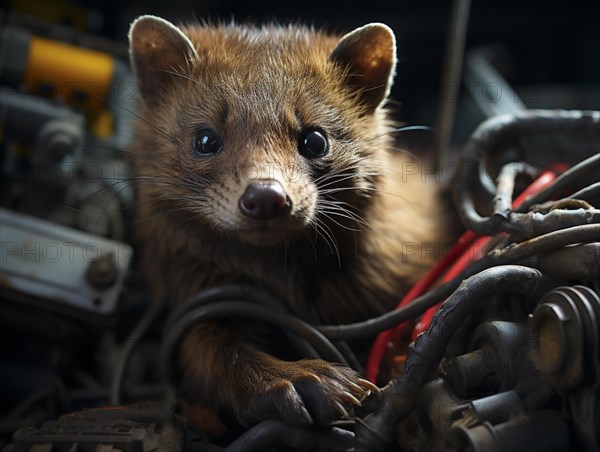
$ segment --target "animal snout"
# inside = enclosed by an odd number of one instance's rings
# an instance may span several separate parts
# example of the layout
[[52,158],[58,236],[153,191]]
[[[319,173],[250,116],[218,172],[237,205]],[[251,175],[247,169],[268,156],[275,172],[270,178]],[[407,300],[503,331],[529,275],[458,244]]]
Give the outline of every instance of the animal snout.
[[250,218],[257,220],[269,220],[281,217],[287,214],[291,209],[291,202],[280,183],[273,180],[266,180],[264,181],[257,181],[249,183],[239,200],[239,208],[242,214]]

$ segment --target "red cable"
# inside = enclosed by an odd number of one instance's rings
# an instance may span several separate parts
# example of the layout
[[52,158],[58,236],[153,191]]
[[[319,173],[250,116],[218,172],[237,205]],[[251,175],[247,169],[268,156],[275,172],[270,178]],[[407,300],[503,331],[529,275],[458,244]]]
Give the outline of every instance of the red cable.
[[[478,238],[465,252],[447,272],[442,279],[442,283],[445,283],[457,276],[467,267],[473,262],[481,258],[485,253],[485,249],[492,237],[486,236]],[[442,303],[442,301],[426,311],[414,328],[411,336],[411,340],[415,340],[417,336],[427,330],[434,316]]]
[[[478,236],[473,231],[466,231],[459,239],[457,243],[448,251],[447,255],[432,268],[418,281],[402,299],[396,308],[400,308],[406,305],[419,296],[426,292],[429,287],[433,284],[446,269],[453,262],[464,253]],[[400,333],[400,331],[410,327],[411,322],[407,321],[402,323],[394,328],[384,331],[377,336],[369,354],[366,365],[365,377],[375,384],[381,362],[386,346],[394,332]]]
[[[442,280],[443,283],[448,282],[459,274],[469,265],[473,262],[481,258],[485,253],[485,247],[491,242],[491,237],[486,236],[478,239],[457,261],[447,273]],[[512,206],[515,209],[527,198],[541,190],[554,181],[557,176],[555,172],[551,171],[547,171],[543,173],[514,200]],[[420,334],[427,330],[435,314],[441,305],[441,302],[427,310],[414,328],[411,339],[413,340]]]
[[[473,261],[480,258],[491,237],[481,237],[471,231],[466,231],[459,239],[457,243],[450,249],[444,258],[440,261],[421,278],[401,300],[397,308],[403,307],[428,290],[443,273],[446,269],[450,268],[444,277],[442,282],[447,282],[459,274]],[[412,321],[406,321],[391,329],[384,331],[378,335],[373,344],[366,363],[365,376],[371,382],[376,383],[379,370],[383,356],[392,336],[406,333]],[[529,186],[519,195],[513,203],[513,207],[520,205],[523,201],[552,183],[557,176],[554,171],[564,172],[565,166],[561,164],[556,164],[552,171],[545,171]],[[433,317],[442,303],[426,310],[422,318],[413,331],[413,339],[421,332],[425,331],[429,326]]]

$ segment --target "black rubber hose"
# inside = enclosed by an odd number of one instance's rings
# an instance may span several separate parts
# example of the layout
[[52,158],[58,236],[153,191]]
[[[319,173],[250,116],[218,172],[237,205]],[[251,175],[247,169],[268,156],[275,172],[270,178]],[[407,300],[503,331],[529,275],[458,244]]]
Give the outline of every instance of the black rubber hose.
[[290,315],[274,311],[266,307],[242,301],[221,301],[199,307],[190,311],[183,317],[174,322],[166,333],[162,343],[160,354],[160,363],[165,376],[169,377],[173,368],[174,355],[183,336],[188,332],[190,328],[199,323],[205,321],[225,318],[229,319],[237,317],[246,319],[248,318],[276,325],[301,337],[305,340],[326,360],[348,365],[345,359],[327,338],[315,328],[303,321]]
[[356,452],[379,451],[388,450],[392,445],[396,423],[410,414],[416,405],[422,386],[439,365],[451,337],[467,316],[473,312],[482,302],[499,293],[516,293],[534,298],[540,298],[553,287],[553,283],[538,270],[516,265],[508,265],[488,269],[465,280],[459,287],[446,301],[435,315],[429,328],[411,344],[405,366],[405,372],[395,383],[384,390],[382,402],[376,411],[367,416],[356,428]]
[[409,320],[421,314],[451,294],[465,278],[469,277],[493,266],[506,265],[537,254],[546,253],[573,244],[597,242],[600,235],[600,224],[591,224],[552,232],[500,250],[494,250],[487,256],[471,265],[459,275],[447,283],[417,298],[407,306],[368,320],[351,324],[339,325],[323,325],[316,328],[330,339],[338,339],[351,340],[371,337],[404,321]]
[[[268,307],[282,313],[287,313],[289,310],[287,305],[283,299],[262,287],[254,284],[237,283],[207,288],[198,292],[177,306],[165,322],[164,331],[168,331],[174,323],[180,318],[186,315],[187,312],[210,303],[236,300],[249,302]],[[283,335],[287,338],[295,349],[301,356],[309,358],[320,358],[317,352],[301,338],[294,334],[290,334],[286,331],[282,331]]]
[[240,284],[229,284],[208,288],[198,292],[180,304],[174,309],[165,323],[165,330],[169,329],[173,323],[187,312],[199,307],[213,302],[233,300],[243,300],[277,309],[281,312],[286,312],[287,306],[281,298],[266,290],[256,285],[238,283]]
[[[501,217],[494,216],[489,220],[479,215],[475,206],[474,193],[488,192],[487,173],[482,167],[489,167],[488,158],[492,156],[498,161],[493,163],[496,168],[515,160],[530,161],[525,155],[514,156],[514,151],[523,151],[515,148],[515,143],[519,143],[528,138],[547,134],[560,133],[568,137],[569,152],[578,144],[585,144],[587,152],[600,143],[600,112],[567,111],[559,110],[528,110],[512,115],[503,115],[492,118],[481,124],[471,136],[463,150],[461,163],[460,180],[454,195],[460,217],[467,228],[484,235],[492,235],[504,229],[510,229],[510,223]],[[527,211],[530,206],[552,195],[560,192],[559,188],[572,187],[573,182],[582,183],[577,179],[586,171],[591,171],[590,167],[584,164],[585,170],[577,170],[584,162],[573,167],[578,176],[575,180],[566,175],[568,183],[557,180],[558,188],[543,191],[521,207],[520,211]],[[561,146],[563,141],[557,140],[556,146]]]
[[585,201],[597,208],[600,208],[600,182],[596,182],[570,195],[567,199],[577,199]]
[[[555,179],[553,183],[545,189],[527,199],[518,207],[517,212],[526,212],[534,205],[548,200],[559,195],[566,190],[576,187],[580,187],[581,182],[586,180],[587,176],[595,174],[600,178],[600,153],[597,153],[567,170]],[[598,145],[600,149],[600,138]]]
[[[205,289],[195,294],[179,305],[169,316],[165,324],[164,331],[168,330],[176,320],[184,316],[187,312],[204,305],[215,302],[237,300],[250,302],[276,309],[280,312],[286,314],[289,310],[284,300],[262,287],[252,284],[239,283],[219,286]],[[301,356],[308,358],[322,358],[303,338],[284,330],[282,332]],[[333,345],[337,348],[344,357],[345,361],[355,370],[362,373],[363,369],[351,348],[344,341],[335,341]]]
[[428,308],[433,306],[449,296],[458,286],[463,279],[462,274],[445,284],[417,298],[405,307],[401,308],[367,320],[350,324],[336,325],[322,325],[315,327],[327,337],[332,340],[357,340],[371,337],[383,331],[391,328],[403,322],[414,318],[424,313]]
[[162,299],[154,299],[146,310],[138,323],[125,340],[122,347],[113,375],[110,390],[110,398],[109,403],[112,405],[120,405],[121,401],[122,383],[127,364],[132,353],[135,347],[143,337],[162,309],[164,304]]
[[335,427],[331,428],[327,427],[322,428],[295,426],[279,421],[270,420],[261,422],[246,432],[223,450],[227,452],[261,452],[277,446],[284,446],[288,449],[345,451],[351,449],[354,444],[354,433]]

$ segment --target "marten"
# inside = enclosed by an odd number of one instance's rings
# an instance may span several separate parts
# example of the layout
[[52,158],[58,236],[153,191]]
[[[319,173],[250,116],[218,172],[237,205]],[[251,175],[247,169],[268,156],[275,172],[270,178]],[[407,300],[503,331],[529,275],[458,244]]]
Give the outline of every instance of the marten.
[[[142,102],[130,149],[137,182],[137,228],[142,246],[141,261],[153,294],[176,305],[201,290],[231,281],[250,281],[265,286],[282,298],[291,313],[313,324],[339,324],[368,319],[393,309],[400,298],[439,256],[433,251],[448,243],[452,216],[437,185],[427,182],[418,160],[395,147],[394,124],[386,105],[396,70],[396,48],[394,32],[382,23],[371,23],[340,37],[300,25],[195,24],[178,27],[161,18],[146,15],[134,20],[129,33],[131,61]],[[245,427],[273,418],[294,424],[326,424],[343,416],[376,388],[348,367],[316,359],[285,360],[275,354],[267,341],[261,341],[252,325],[239,319],[199,323],[184,337],[179,352],[182,397],[190,404],[201,404]]]

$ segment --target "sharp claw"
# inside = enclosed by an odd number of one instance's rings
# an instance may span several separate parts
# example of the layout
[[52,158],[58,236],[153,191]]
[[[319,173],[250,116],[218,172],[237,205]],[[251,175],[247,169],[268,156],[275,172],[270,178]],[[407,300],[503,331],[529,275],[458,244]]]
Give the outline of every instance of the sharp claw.
[[354,405],[358,407],[362,407],[362,403],[353,395],[348,392],[345,391],[341,393],[340,398],[341,399],[346,402]]
[[347,382],[346,385],[353,393],[358,395],[361,397],[370,394],[369,391],[362,387],[352,382]]
[[314,422],[310,414],[307,409],[303,406],[301,408],[300,406],[300,411],[304,417],[308,424],[314,424]]
[[312,380],[318,383],[321,383],[322,381],[322,380],[317,374],[311,373],[306,376],[307,378]]
[[380,392],[380,388],[374,384],[367,380],[360,378],[355,382],[359,385],[359,386],[365,389],[367,389],[373,392],[378,393]]
[[348,412],[340,402],[336,400],[333,400],[334,405],[335,405],[338,410],[342,415],[342,417],[348,418],[349,416]]

